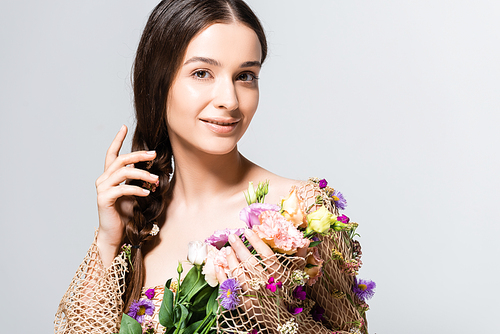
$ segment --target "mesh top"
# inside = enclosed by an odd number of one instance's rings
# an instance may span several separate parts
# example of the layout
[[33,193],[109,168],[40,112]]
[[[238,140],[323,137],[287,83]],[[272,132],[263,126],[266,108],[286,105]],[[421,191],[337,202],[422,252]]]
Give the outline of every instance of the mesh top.
[[[283,283],[283,288],[280,292],[281,301],[277,307],[275,294],[263,287],[257,288],[259,284],[252,284],[253,288],[247,290],[242,293],[243,304],[234,311],[223,310],[217,320],[217,332],[248,333],[255,329],[260,333],[279,333],[277,328],[293,317],[288,310],[289,307],[298,306],[304,307],[304,312],[295,317],[299,328],[298,333],[366,333],[366,321],[358,309],[360,302],[352,291],[354,275],[345,270],[345,262],[353,259],[353,244],[345,231],[340,231],[327,236],[320,236],[321,242],[317,248],[320,257],[325,261],[323,265],[323,277],[311,286],[306,286],[307,296],[314,301],[303,305],[291,296],[294,286],[291,279],[291,273],[295,270],[303,270],[307,262],[304,258],[278,254],[259,260],[260,266],[256,266],[243,262],[232,275],[248,282],[264,282],[271,276]],[[95,239],[61,301],[55,319],[55,333],[118,333],[123,309],[122,295],[125,290],[125,278],[128,268],[125,254],[120,252],[108,269],[103,267]],[[296,191],[313,213],[321,204],[316,204],[318,195],[323,199],[323,203],[328,210],[338,215],[338,211],[333,202],[324,189],[319,189],[317,182],[303,182]],[[164,286],[157,286],[152,300],[155,305],[155,313],[151,316],[144,316],[143,329],[148,322],[152,323],[156,333],[163,333],[165,328],[158,323],[158,316],[164,292]],[[324,309],[324,318],[322,322],[316,322],[306,311],[310,310],[314,303]],[[331,257],[334,250],[340,252],[342,260]],[[141,298],[146,298],[145,287]]]

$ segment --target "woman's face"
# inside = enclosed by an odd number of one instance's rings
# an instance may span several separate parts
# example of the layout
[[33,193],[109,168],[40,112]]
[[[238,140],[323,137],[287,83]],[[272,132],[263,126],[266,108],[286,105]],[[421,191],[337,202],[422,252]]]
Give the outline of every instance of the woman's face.
[[261,46],[257,36],[252,29],[238,23],[230,24],[215,24],[208,27],[192,39],[187,48],[186,53],[170,90],[167,102],[167,123],[170,139],[174,148],[181,148],[193,151],[200,151],[211,154],[225,154],[233,151],[249,125],[258,105],[259,93],[257,78],[261,67]]

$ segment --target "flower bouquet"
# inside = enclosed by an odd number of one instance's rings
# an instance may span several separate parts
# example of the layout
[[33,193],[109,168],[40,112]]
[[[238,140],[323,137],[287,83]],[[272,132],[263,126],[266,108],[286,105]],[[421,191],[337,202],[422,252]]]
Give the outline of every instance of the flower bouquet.
[[[274,251],[271,256],[263,256],[256,252],[243,233],[246,228],[217,231],[203,242],[199,241],[189,243],[188,260],[194,265],[181,282],[182,267],[179,263],[177,289],[171,289],[172,279],[167,282],[159,315],[159,323],[166,328],[165,333],[202,334],[219,332],[251,334],[273,332],[292,334],[303,332],[302,328],[318,332],[326,326],[331,331],[367,332],[365,313],[368,307],[365,301],[373,295],[375,286],[373,282],[355,278],[360,267],[361,248],[355,239],[357,225],[344,215],[339,215],[339,211],[345,208],[346,202],[342,194],[329,187],[327,181],[313,178],[305,186],[295,187],[279,205],[265,203],[269,182],[259,183],[256,190],[251,182],[245,194],[248,206],[240,212],[240,217],[251,231]],[[226,251],[230,234],[238,235],[253,255],[251,265],[246,261],[241,261],[237,273],[229,268]],[[130,313],[123,316],[120,333],[143,333],[137,316]],[[224,272],[228,278],[219,286],[215,270]],[[140,316],[148,313],[147,301],[138,308]],[[144,333],[154,333],[153,326],[145,326]]]

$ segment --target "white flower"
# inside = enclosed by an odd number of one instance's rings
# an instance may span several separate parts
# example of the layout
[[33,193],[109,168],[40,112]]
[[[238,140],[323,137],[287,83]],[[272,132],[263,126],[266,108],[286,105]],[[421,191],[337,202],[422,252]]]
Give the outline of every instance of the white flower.
[[194,265],[201,265],[204,263],[207,256],[208,252],[207,244],[201,241],[191,241],[188,245],[188,255],[187,257],[188,261]]
[[152,236],[156,236],[160,230],[157,224],[156,223],[154,224],[153,225],[152,229],[149,234]]
[[287,321],[284,325],[278,325],[278,326],[277,330],[282,334],[296,334],[298,331],[298,325],[295,321],[295,318],[291,318],[291,319]]
[[258,290],[262,287],[266,285],[266,283],[264,280],[257,278],[253,278],[248,281],[248,282],[250,286],[251,286],[253,290]]
[[301,270],[298,269],[292,272],[292,282],[294,285],[303,286],[308,281],[309,277],[309,275],[305,272]]

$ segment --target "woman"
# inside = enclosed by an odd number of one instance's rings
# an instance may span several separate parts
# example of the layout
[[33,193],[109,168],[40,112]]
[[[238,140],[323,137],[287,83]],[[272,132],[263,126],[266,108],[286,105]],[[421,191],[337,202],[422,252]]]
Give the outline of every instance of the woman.
[[[294,185],[304,188],[304,183],[279,177],[249,161],[238,152],[237,143],[245,132],[257,108],[259,95],[258,76],[267,52],[266,40],[260,21],[242,0],[169,0],[162,2],[154,9],[144,30],[138,49],[134,66],[134,93],[137,125],[133,138],[132,153],[118,155],[128,130],[123,125],[107,151],[104,172],[96,181],[99,216],[99,228],[95,241],[60,306],[56,319],[56,332],[117,332],[122,312],[128,312],[133,301],[139,300],[148,287],[155,287],[155,304],[161,303],[161,289],[169,278],[175,277],[178,261],[186,258],[188,241],[204,240],[216,230],[243,227],[237,218],[241,209],[246,205],[242,192],[251,181],[269,180],[269,193],[265,202],[278,204]],[[227,256],[228,267],[234,273],[255,260],[238,236],[231,235]],[[263,258],[274,256],[273,250],[248,229],[244,235]],[[332,332],[319,325],[305,319],[300,332]],[[132,245],[130,271],[120,248],[124,243]],[[255,318],[260,331],[271,325],[269,319]],[[216,268],[218,282],[226,281],[227,273]],[[305,258],[308,252],[306,244],[297,251],[298,256]],[[309,198],[314,205],[316,191]],[[276,327],[267,329],[272,333]]]

